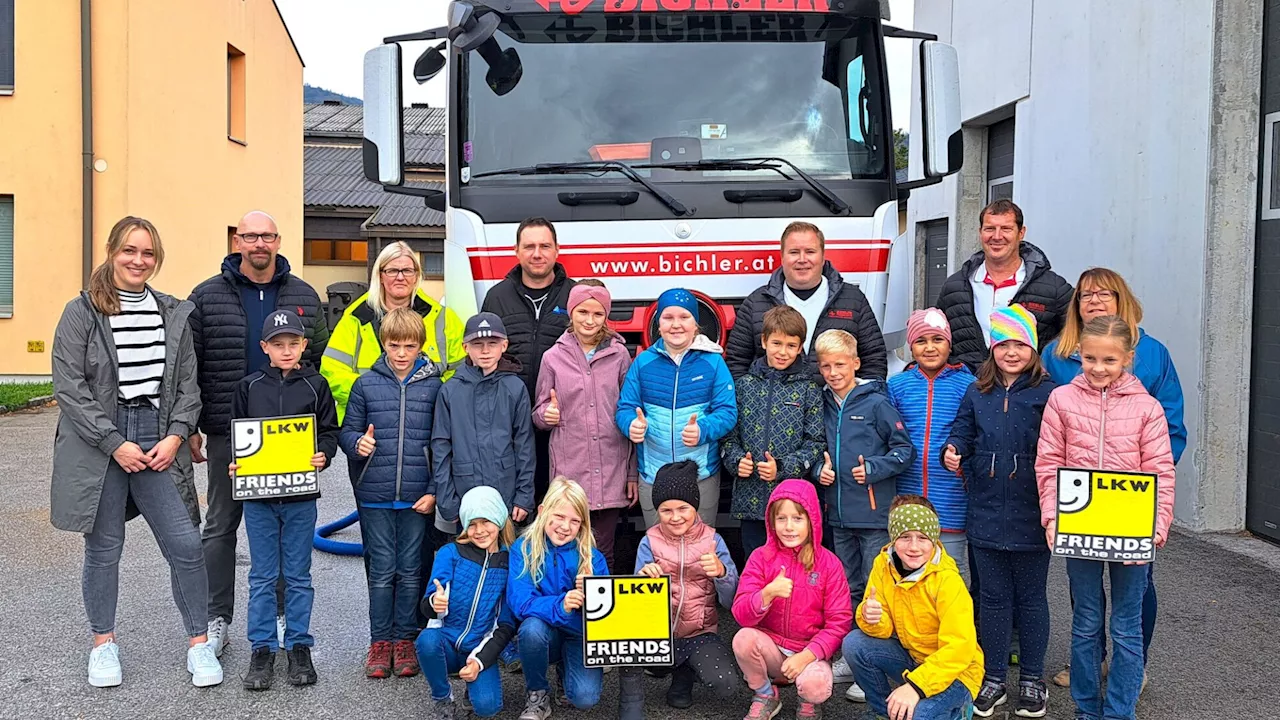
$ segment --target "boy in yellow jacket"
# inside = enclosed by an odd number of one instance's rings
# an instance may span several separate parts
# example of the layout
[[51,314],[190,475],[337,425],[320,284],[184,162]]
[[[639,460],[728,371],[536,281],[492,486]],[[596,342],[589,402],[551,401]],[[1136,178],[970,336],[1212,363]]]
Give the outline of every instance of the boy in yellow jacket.
[[889,511],[889,546],[876,557],[863,598],[855,613],[856,626],[843,643],[843,651],[875,717],[896,720],[954,720],[963,718],[983,679],[983,654],[977,643],[972,600],[954,561],[942,548],[939,519],[930,501],[920,496],[904,495],[894,498]]

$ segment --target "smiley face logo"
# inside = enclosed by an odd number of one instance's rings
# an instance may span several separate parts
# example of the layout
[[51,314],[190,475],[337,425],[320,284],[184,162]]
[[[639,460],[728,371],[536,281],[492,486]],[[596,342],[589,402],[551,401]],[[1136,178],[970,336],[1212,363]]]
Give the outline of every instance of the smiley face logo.
[[241,420],[233,423],[233,449],[235,458],[244,458],[256,454],[263,446],[263,430],[261,422],[245,421]]
[[614,609],[613,581],[609,578],[584,578],[584,607],[586,620],[596,621],[605,618]]
[[1058,487],[1058,512],[1063,513],[1074,513],[1082,511],[1090,504],[1092,497],[1092,490],[1089,471],[1071,470],[1061,470],[1058,475],[1057,481]]

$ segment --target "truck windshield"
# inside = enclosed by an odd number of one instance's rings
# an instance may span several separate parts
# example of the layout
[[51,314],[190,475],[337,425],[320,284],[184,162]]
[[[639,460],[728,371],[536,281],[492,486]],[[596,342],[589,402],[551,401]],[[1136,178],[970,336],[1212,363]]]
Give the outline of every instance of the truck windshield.
[[[564,181],[554,175],[477,175],[514,167],[553,163],[619,160],[634,165],[766,157],[784,158],[816,179],[885,178],[890,137],[881,79],[881,52],[876,20],[815,15],[797,19],[776,13],[678,16],[515,16],[504,19],[495,37],[502,49],[516,48],[523,73],[513,90],[499,97],[485,82],[486,63],[474,52],[461,57],[460,146],[454,148],[464,181],[473,185]],[[777,182],[773,174],[728,167],[690,172],[654,167],[636,171],[660,182],[695,182],[711,178],[747,182]],[[584,170],[574,181],[618,182],[618,177]]]

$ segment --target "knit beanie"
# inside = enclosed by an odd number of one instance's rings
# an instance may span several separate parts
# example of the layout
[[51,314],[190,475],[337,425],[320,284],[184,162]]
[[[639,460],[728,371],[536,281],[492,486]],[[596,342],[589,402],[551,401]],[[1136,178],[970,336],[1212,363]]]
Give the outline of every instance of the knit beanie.
[[508,511],[499,492],[494,488],[487,486],[477,486],[466,492],[462,498],[459,511],[460,527],[464,533],[474,519],[486,519],[501,528],[508,522]]
[[1009,340],[1015,340],[1027,345],[1033,349],[1038,349],[1038,341],[1036,320],[1033,314],[1020,304],[1012,304],[1007,307],[998,309],[992,312],[990,316],[990,347],[994,348],[997,344]]
[[656,472],[652,490],[652,502],[655,509],[659,508],[663,502],[670,500],[680,500],[695,508],[699,507],[700,497],[698,486],[698,465],[692,461],[686,460],[664,465]]
[[570,290],[567,306],[570,313],[580,304],[587,299],[596,299],[602,306],[607,319],[611,309],[611,295],[605,287],[577,284]]
[[693,317],[696,322],[699,318],[698,303],[691,292],[682,288],[673,288],[664,292],[658,297],[656,311],[659,317],[667,307],[676,306],[686,309]]
[[950,343],[952,335],[948,321],[944,313],[936,308],[926,308],[928,309],[914,311],[909,317],[907,325],[907,343],[909,348],[918,339],[927,334],[940,334]]
[[889,525],[888,530],[891,541],[896,540],[909,531],[918,531],[936,543],[940,542],[940,522],[937,514],[927,506],[919,504],[904,504],[891,509],[889,513]]

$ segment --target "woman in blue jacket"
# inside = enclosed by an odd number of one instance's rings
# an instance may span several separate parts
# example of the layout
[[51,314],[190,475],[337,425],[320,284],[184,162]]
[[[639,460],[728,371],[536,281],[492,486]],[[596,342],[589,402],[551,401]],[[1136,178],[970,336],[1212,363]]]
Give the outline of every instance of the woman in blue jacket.
[[[1179,378],[1167,348],[1161,342],[1150,336],[1139,326],[1143,318],[1142,305],[1121,275],[1107,268],[1090,268],[1081,275],[1072,296],[1063,332],[1042,351],[1043,364],[1056,384],[1065,385],[1082,371],[1078,345],[1081,329],[1085,323],[1094,318],[1111,315],[1119,316],[1129,324],[1134,336],[1139,338],[1131,371],[1164,409],[1175,465],[1186,448],[1188,434],[1183,416],[1184,400]],[[1143,602],[1143,645],[1145,662],[1153,635],[1158,607],[1153,571],[1155,565],[1149,563],[1147,588]],[[1069,687],[1069,670],[1064,670],[1053,678],[1056,685]]]

